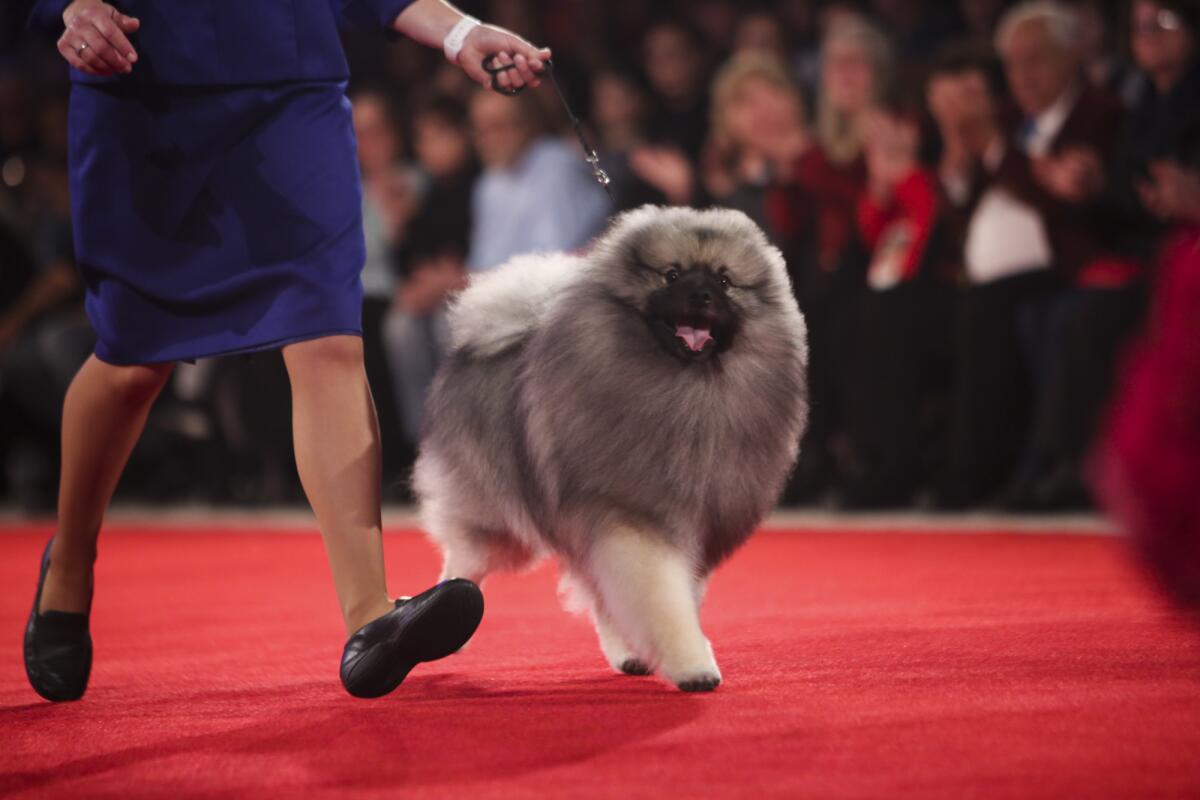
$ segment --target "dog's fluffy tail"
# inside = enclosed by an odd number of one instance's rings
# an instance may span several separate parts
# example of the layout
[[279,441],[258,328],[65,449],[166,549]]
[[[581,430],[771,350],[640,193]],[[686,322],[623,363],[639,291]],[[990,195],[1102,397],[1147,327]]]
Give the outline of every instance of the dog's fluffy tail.
[[456,351],[468,348],[473,354],[483,356],[494,355],[519,342],[536,329],[547,312],[554,297],[568,285],[579,278],[587,263],[584,258],[566,253],[554,252],[518,256],[496,269],[473,276],[469,286],[455,299],[450,309],[452,347]]

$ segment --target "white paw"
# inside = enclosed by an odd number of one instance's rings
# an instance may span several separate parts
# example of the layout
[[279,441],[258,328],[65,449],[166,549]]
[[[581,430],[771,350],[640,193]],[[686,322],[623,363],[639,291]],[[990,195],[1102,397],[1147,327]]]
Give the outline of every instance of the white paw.
[[702,691],[710,691],[716,688],[722,681],[722,676],[709,647],[709,653],[707,658],[694,663],[675,667],[669,669],[664,666],[663,672],[666,678],[683,691],[691,692]]
[[673,681],[680,690],[686,692],[699,692],[712,691],[720,684],[722,679],[719,673],[700,673],[689,675]]

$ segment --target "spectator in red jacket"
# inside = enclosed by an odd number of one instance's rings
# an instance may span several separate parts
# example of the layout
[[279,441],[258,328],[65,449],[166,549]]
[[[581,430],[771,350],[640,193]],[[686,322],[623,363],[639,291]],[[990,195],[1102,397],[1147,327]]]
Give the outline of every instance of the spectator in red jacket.
[[954,299],[953,270],[947,270],[942,246],[936,241],[941,208],[936,177],[918,161],[920,103],[895,92],[869,117],[864,143],[868,182],[857,203],[857,232],[865,250],[866,289],[858,305],[854,388],[848,409],[853,465],[842,500],[843,507],[860,509],[907,505],[932,474],[929,448],[923,447],[933,424],[927,412],[945,390],[949,373],[949,321]]

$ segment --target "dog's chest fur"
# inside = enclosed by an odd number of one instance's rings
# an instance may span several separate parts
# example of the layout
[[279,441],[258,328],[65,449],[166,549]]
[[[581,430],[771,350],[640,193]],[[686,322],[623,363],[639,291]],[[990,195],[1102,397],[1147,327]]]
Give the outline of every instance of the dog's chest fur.
[[647,525],[693,550],[709,566],[722,559],[747,537],[773,505],[794,458],[806,410],[803,367],[803,338],[787,328],[786,319],[761,321],[748,332],[764,340],[741,342],[708,363],[685,363],[666,354],[645,328],[645,321],[585,290],[568,293],[526,344],[521,389],[528,447],[540,483],[548,527],[558,520],[603,509],[633,524]]

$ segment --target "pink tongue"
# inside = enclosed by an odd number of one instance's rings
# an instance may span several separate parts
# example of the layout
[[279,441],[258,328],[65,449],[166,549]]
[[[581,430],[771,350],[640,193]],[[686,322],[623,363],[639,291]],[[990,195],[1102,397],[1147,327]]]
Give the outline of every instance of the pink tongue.
[[708,328],[694,328],[690,326],[679,325],[676,330],[676,336],[682,339],[691,351],[697,352],[701,351],[706,344],[712,339]]

